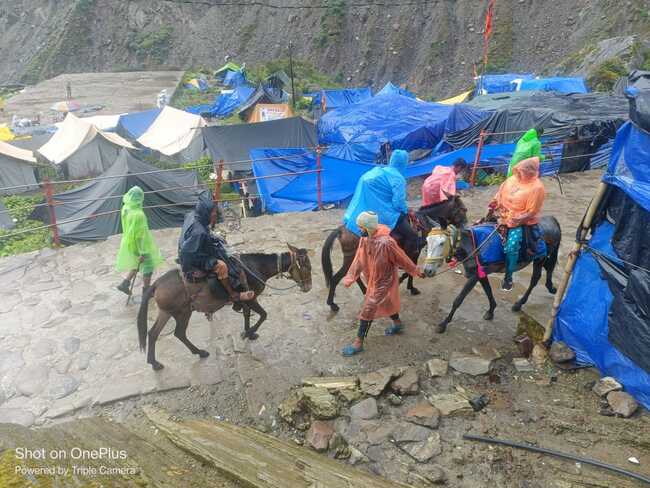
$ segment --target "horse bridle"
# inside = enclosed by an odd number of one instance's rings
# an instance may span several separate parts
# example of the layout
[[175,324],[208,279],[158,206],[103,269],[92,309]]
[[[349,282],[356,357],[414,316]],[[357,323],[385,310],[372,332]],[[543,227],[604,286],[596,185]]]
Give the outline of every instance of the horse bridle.
[[438,228],[432,228],[426,237],[434,236],[438,236],[442,235],[446,236],[443,247],[443,251],[440,256],[432,257],[427,257],[425,260],[425,264],[434,264],[439,262],[441,264],[447,260],[456,249],[458,245],[458,231],[454,225],[448,225],[446,229]]
[[[277,253],[277,274],[278,278],[286,278],[295,281],[297,285],[301,287],[304,286],[305,282],[302,275],[302,268],[299,262],[297,254],[291,251],[289,252],[290,258],[290,264],[288,270],[285,272],[282,271],[282,253]],[[299,279],[296,279],[293,274],[294,271],[298,271],[297,272]]]

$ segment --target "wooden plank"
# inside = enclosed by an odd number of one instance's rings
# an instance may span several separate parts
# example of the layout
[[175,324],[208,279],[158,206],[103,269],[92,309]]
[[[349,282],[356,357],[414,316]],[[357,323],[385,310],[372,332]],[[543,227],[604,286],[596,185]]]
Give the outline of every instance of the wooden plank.
[[409,485],[388,481],[319,454],[307,448],[283,441],[248,427],[241,427],[225,422],[216,422],[204,420],[185,420],[178,422],[171,420],[168,413],[146,405],[143,409],[148,418],[176,445],[213,466],[221,472],[251,488],[409,488]]
[[350,376],[346,377],[310,377],[302,379],[302,386],[310,386],[326,388],[330,391],[334,391],[338,390],[347,389],[351,390],[357,388],[359,383],[357,376]]

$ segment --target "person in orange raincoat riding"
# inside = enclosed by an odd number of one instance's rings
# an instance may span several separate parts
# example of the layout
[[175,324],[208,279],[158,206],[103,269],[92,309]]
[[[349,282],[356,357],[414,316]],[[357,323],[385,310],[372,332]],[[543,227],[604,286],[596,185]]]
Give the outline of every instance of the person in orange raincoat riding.
[[394,335],[402,332],[403,326],[399,316],[400,306],[398,269],[402,267],[409,275],[424,278],[423,274],[390,235],[390,228],[379,224],[377,214],[368,211],[360,213],[355,222],[362,232],[362,237],[353,262],[343,282],[346,287],[350,287],[361,275],[368,286],[359,316],[360,323],[357,337],[353,343],[343,348],[342,355],[351,356],[362,351],[364,340],[374,319],[385,317],[390,317],[394,324],[385,330],[385,335]]
[[506,257],[506,271],[502,286],[504,292],[512,289],[512,278],[517,266],[523,235],[524,226],[532,226],[538,224],[545,197],[545,188],[539,177],[540,158],[533,157],[519,162],[513,169],[513,175],[502,184],[490,206],[499,216],[498,223],[508,228],[504,250]]

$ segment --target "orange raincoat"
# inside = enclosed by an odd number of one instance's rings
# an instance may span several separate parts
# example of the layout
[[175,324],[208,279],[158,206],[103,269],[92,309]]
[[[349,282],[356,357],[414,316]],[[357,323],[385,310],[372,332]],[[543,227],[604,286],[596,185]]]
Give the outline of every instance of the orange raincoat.
[[413,277],[418,275],[417,267],[398,245],[396,241],[390,236],[390,229],[384,225],[379,225],[373,237],[362,237],[353,262],[344,280],[344,285],[349,286],[362,276],[367,286],[367,292],[359,316],[360,320],[372,320],[393,315],[399,312],[400,308],[398,269],[402,268]]
[[422,188],[422,193],[423,205],[426,206],[443,202],[456,194],[456,173],[453,168],[444,166],[436,166],[430,176],[424,181]]
[[539,177],[539,169],[540,161],[538,157],[533,157],[520,162],[513,168],[513,176],[509,177],[501,186],[495,198],[496,205],[500,215],[499,223],[506,225],[509,229],[525,225],[538,224],[545,197],[545,188]]

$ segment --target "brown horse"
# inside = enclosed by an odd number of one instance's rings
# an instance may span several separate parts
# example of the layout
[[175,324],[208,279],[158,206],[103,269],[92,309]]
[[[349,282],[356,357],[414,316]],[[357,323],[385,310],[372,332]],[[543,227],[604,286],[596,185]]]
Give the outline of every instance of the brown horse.
[[[342,225],[330,233],[324,244],[321,257],[323,270],[327,286],[329,290],[327,302],[333,312],[339,312],[339,307],[334,301],[336,288],[351,266],[359,244],[359,237]],[[420,237],[418,241],[417,253],[410,257],[416,264],[422,248],[426,247],[426,237],[431,229],[437,225],[447,228],[448,223],[461,228],[467,221],[467,209],[457,195],[444,202],[423,207],[414,213],[417,224],[417,230]],[[340,269],[334,275],[331,258],[331,252],[334,242],[338,238],[343,255],[343,263]],[[400,282],[408,279],[407,288],[412,295],[419,295],[419,290],[413,286],[413,278],[405,274],[401,277]],[[357,283],[363,294],[367,291],[360,278]],[[394,236],[397,240],[401,244],[400,236]]]
[[[157,338],[169,319],[173,317],[176,322],[174,334],[193,353],[202,358],[209,356],[209,352],[197,348],[188,338],[186,334],[189,321],[194,310],[210,315],[229,303],[228,296],[224,289],[222,296],[215,296],[206,282],[188,283],[182,279],[180,271],[175,269],[169,271],[156,280],[143,296],[138,315],[137,323],[140,349],[144,351],[147,347],[147,335],[148,341],[147,361],[154,370],[160,370],[164,366],[155,359],[155,346]],[[274,276],[287,274],[298,286],[302,292],[309,292],[312,286],[311,265],[307,250],[288,245],[289,252],[278,254],[242,254],[239,258],[245,273],[250,289],[255,292],[255,297],[252,301],[241,302],[244,324],[243,338],[254,340],[258,338],[257,331],[268,315],[256,299],[265,289],[267,280]],[[148,302],[154,297],[159,310],[155,323],[147,333],[148,311]],[[257,312],[259,318],[254,326],[250,328],[250,319],[251,311]]]

